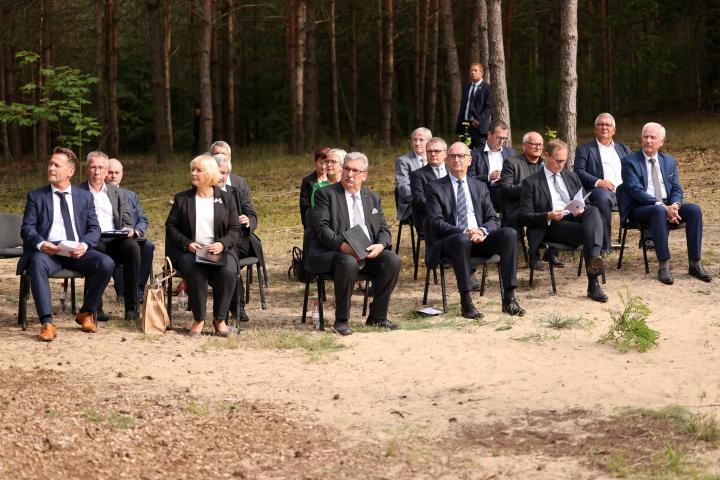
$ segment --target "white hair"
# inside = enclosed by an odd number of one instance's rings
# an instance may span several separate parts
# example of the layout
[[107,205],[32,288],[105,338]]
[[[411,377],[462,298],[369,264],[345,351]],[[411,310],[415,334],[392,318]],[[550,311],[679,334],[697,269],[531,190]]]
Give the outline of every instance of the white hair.
[[646,129],[646,128],[653,127],[657,128],[660,130],[660,134],[663,140],[666,138],[666,130],[664,126],[658,123],[654,122],[648,122],[643,126],[641,134],[642,135]]
[[411,139],[417,134],[423,134],[428,140],[432,138],[432,134],[430,130],[428,128],[424,127],[419,127],[412,131],[411,135]]
[[333,154],[337,158],[339,163],[342,165],[344,164],[345,157],[348,153],[346,151],[340,148],[332,148],[328,153],[329,156],[329,154]]
[[350,152],[345,155],[344,162],[354,161],[358,160],[362,162],[363,167],[363,171],[367,171],[369,167],[369,163],[368,159],[366,155],[360,152]]
[[594,124],[596,127],[598,123],[598,121],[602,118],[609,118],[611,119],[612,127],[614,128],[616,127],[616,123],[614,117],[610,113],[604,112],[605,113],[600,113],[596,118]]

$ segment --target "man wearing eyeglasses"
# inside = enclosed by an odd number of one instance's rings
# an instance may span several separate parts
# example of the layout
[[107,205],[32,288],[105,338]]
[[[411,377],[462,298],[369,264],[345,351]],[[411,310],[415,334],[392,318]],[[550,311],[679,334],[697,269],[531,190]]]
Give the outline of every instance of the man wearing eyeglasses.
[[427,144],[426,150],[428,158],[428,164],[425,166],[410,173],[410,183],[412,195],[412,200],[413,216],[417,215],[416,222],[416,226],[420,232],[423,228],[423,223],[426,216],[426,185],[430,182],[446,176],[447,172],[445,162],[447,154],[447,143],[441,138],[437,137],[433,137]]
[[[315,207],[309,210],[305,242],[307,246],[306,267],[310,273],[329,273],[333,275],[336,301],[334,330],[344,336],[352,334],[349,323],[352,290],[360,272],[370,275],[373,279],[374,295],[366,325],[394,330],[400,327],[387,319],[390,298],[397,282],[401,265],[400,257],[391,251],[391,235],[384,216],[379,195],[361,186],[368,176],[368,158],[360,152],[350,152],[345,157],[340,181],[315,192]],[[344,234],[354,227],[360,227],[368,242],[363,260],[347,241]]]
[[460,296],[462,317],[476,319],[485,316],[475,308],[471,295],[471,256],[483,257],[500,256],[500,268],[503,287],[502,298],[502,311],[507,314],[521,316],[525,314],[525,310],[519,305],[513,294],[517,285],[516,273],[517,267],[517,234],[514,229],[500,226],[486,186],[466,174],[471,160],[471,150],[463,142],[456,142],[449,148],[447,156],[449,175],[426,185],[428,221],[433,234],[427,236],[428,240],[426,257],[428,269],[440,264],[441,257],[451,257]]
[[579,146],[575,155],[575,161],[573,169],[580,179],[586,191],[591,192],[588,202],[599,209],[604,221],[604,233],[602,249],[603,254],[610,252],[611,247],[612,213],[613,209],[617,208],[616,189],[622,182],[621,171],[621,160],[632,153],[630,148],[624,144],[613,140],[616,130],[615,118],[609,113],[601,113],[595,120],[594,127],[595,139],[589,143]]
[[488,133],[487,141],[472,150],[472,160],[468,172],[468,176],[473,177],[486,184],[490,193],[491,199],[496,212],[501,212],[500,193],[500,183],[502,167],[505,160],[517,154],[513,148],[505,145],[508,138],[509,128],[505,122],[501,120],[495,120],[490,125]]

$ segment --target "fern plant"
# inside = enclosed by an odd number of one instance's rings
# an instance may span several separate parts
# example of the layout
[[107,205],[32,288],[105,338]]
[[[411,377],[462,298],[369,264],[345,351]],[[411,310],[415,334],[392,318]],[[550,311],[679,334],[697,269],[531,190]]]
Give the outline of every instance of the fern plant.
[[623,353],[631,349],[635,349],[640,352],[644,352],[657,345],[660,333],[647,325],[646,321],[651,313],[650,309],[643,299],[638,296],[633,295],[627,290],[626,295],[619,294],[624,307],[623,311],[610,309],[607,310],[613,321],[608,332],[599,339],[599,343],[610,343]]

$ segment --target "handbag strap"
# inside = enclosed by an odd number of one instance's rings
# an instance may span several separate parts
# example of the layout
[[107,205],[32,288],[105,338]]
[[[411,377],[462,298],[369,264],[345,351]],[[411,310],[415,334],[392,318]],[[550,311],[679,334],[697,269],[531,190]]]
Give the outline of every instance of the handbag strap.
[[163,268],[163,274],[165,275],[157,279],[157,283],[164,283],[173,277],[177,273],[173,268],[172,262],[171,262],[170,258],[166,256],[165,259],[165,264]]

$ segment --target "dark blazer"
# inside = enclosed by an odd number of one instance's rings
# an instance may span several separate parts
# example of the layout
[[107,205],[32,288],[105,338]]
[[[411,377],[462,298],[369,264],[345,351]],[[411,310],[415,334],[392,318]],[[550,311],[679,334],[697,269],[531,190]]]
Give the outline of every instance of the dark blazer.
[[[640,206],[653,205],[657,199],[647,194],[648,181],[652,181],[648,173],[643,152],[641,150],[624,158],[622,162],[622,194],[620,198],[619,209],[622,223],[627,219],[632,209]],[[684,194],[680,182],[677,162],[672,156],[659,152],[657,156],[667,195],[666,204],[682,203]]]
[[[195,223],[196,219],[195,200],[196,191],[194,187],[176,194],[170,211],[165,224],[166,228],[166,234],[165,253],[176,266],[181,255],[186,251],[189,244],[195,241]],[[225,252],[234,255],[233,248],[241,232],[236,205],[231,193],[222,191],[218,187],[214,187],[214,240],[223,243]]]
[[[429,269],[437,266],[440,262],[442,251],[442,239],[453,234],[461,233],[464,231],[456,226],[456,200],[450,175],[426,184],[427,210],[427,218],[430,232],[426,232],[426,263]],[[487,187],[482,183],[471,177],[466,177],[467,183],[472,201],[478,226],[486,229],[488,234],[499,228],[499,222],[491,201]]]
[[[46,240],[52,225],[54,212],[53,205],[52,190],[50,184],[28,192],[21,230],[21,237],[23,241],[23,254],[18,262],[16,275],[20,275],[25,269],[32,253],[37,251],[37,245]],[[72,186],[72,196],[73,213],[79,242],[87,243],[89,249],[96,246],[100,238],[100,229],[95,210],[94,200],[91,194],[85,190]]]
[[314,171],[303,178],[300,187],[300,196],[299,203],[301,219],[303,226],[306,226],[305,221],[305,213],[311,206],[312,186],[318,181],[316,172]]
[[240,236],[249,237],[251,248],[249,255],[257,257],[263,267],[265,266],[264,255],[260,238],[254,233],[258,223],[257,215],[253,207],[248,186],[247,190],[231,186],[227,186],[227,191],[231,193],[236,203],[236,207],[239,215],[246,215],[250,220],[250,224],[248,228],[241,224],[241,231]]
[[145,237],[149,226],[149,222],[146,214],[140,203],[136,193],[121,187],[119,187],[121,192],[125,194],[128,206],[131,215],[134,231],[135,229],[139,233],[141,237]]
[[[467,172],[468,176],[473,177],[489,186],[491,185],[488,179],[489,172],[489,163],[488,154],[485,150],[485,142],[472,150],[472,160]],[[511,147],[507,147],[503,146],[501,152],[503,160],[504,160],[517,155],[516,151]],[[495,185],[499,186],[499,181]]]
[[410,173],[410,185],[412,197],[412,207],[413,217],[417,216],[414,222],[417,229],[422,231],[424,219],[427,215],[426,206],[426,185],[431,182],[438,180],[431,165],[429,164]]
[[406,220],[411,214],[411,205],[412,201],[411,196],[410,173],[422,167],[414,151],[410,151],[396,158],[395,164],[396,198],[396,211],[398,220]]
[[472,84],[467,84],[464,88],[456,123],[456,133],[460,134],[464,133],[463,121],[476,119],[479,123],[478,131],[487,134],[491,120],[492,107],[491,92],[491,86],[484,78],[474,96],[468,112],[469,118],[465,119],[465,110],[470,90]]
[[[594,188],[597,181],[604,179],[604,171],[597,141],[598,140],[594,140],[578,147],[575,153],[575,159],[573,169],[580,179],[585,189],[589,191]],[[621,160],[632,153],[629,147],[622,143],[614,141],[614,148]]]
[[522,189],[522,182],[532,174],[526,156],[522,154],[515,157],[510,157],[503,162],[500,184],[501,202],[503,210],[503,224],[512,227],[516,227],[520,225],[520,200]]
[[[315,273],[322,273],[330,271],[335,254],[339,252],[340,245],[345,241],[342,234],[350,228],[348,207],[342,183],[338,182],[332,185],[317,190],[315,194],[315,205],[308,216],[308,227],[306,231],[308,235],[305,259],[308,271]],[[362,187],[360,191],[362,201],[365,220],[373,244],[381,244],[387,249],[391,247],[391,235],[383,213],[380,198],[377,194]]]
[[[105,184],[107,190],[107,194],[112,207],[114,228],[119,230],[126,227],[130,228],[134,228],[134,224],[125,193],[117,186],[110,184]],[[83,182],[78,185],[78,188],[90,192],[89,182]]]
[[[540,170],[523,180],[520,207],[521,212],[520,220],[528,229],[528,246],[531,258],[544,237],[548,226],[547,213],[553,210],[552,199],[544,170]],[[582,189],[581,181],[576,174],[564,168],[561,174],[571,199]]]

